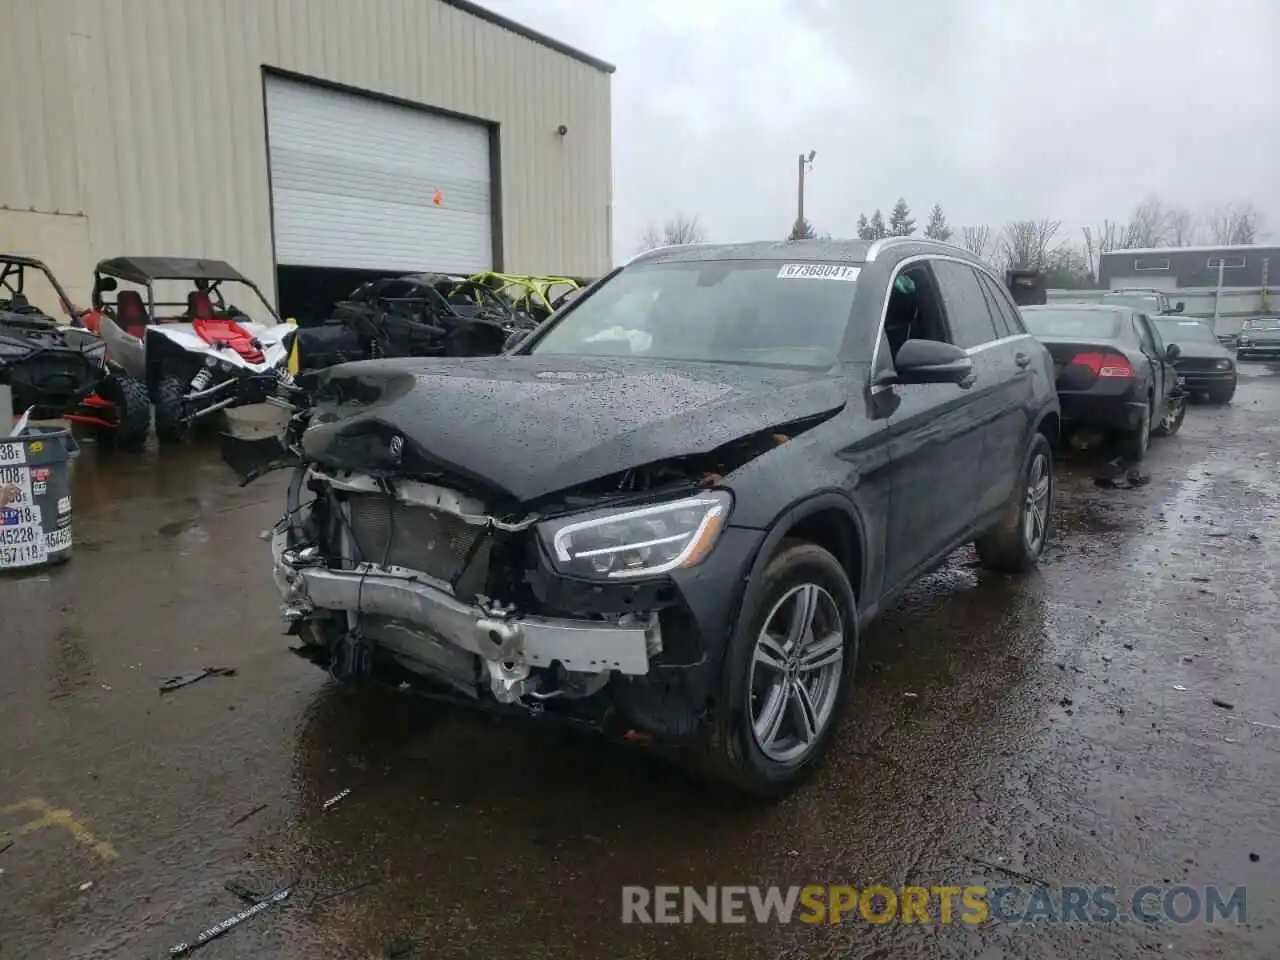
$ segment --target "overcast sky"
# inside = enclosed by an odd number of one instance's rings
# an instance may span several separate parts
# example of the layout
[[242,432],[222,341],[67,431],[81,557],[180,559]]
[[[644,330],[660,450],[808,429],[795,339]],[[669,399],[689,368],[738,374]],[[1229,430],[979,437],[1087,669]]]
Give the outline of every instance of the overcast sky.
[[629,257],[646,225],[679,212],[698,215],[713,240],[784,236],[795,218],[797,153],[817,150],[807,189],[806,213],[818,231],[852,237],[859,212],[881,208],[885,216],[899,195],[906,197],[921,228],[931,204],[939,201],[953,226],[1044,216],[1063,221],[1062,236],[1078,241],[1080,225],[1124,216],[1149,192],[1199,211],[1227,201],[1251,200],[1265,212],[1264,233],[1280,239],[1280,115],[1277,111],[1278,0],[1079,0],[1038,3],[1010,0],[913,0],[900,4],[846,0],[481,0],[489,8],[615,64],[613,103],[615,260]]

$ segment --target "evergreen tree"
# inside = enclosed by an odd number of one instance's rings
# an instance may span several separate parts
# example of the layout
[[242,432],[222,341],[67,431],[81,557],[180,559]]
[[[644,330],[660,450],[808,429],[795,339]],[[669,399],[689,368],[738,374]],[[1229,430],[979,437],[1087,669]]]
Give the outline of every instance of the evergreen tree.
[[889,234],[895,236],[909,236],[913,234],[915,229],[915,221],[910,215],[910,210],[904,199],[900,197],[891,211],[889,223]]
[[807,219],[800,218],[796,221],[787,239],[792,240],[800,240],[815,239],[817,235],[814,229]]
[[935,203],[929,215],[929,219],[924,231],[924,237],[944,242],[948,241],[952,234],[952,230],[947,224],[940,204]]
[[865,213],[860,213],[857,222],[856,232],[859,239],[866,241],[873,240],[872,229],[866,216]]
[[888,235],[888,231],[885,225],[883,217],[880,210],[876,209],[873,214],[869,223],[870,239],[875,240],[882,239]]

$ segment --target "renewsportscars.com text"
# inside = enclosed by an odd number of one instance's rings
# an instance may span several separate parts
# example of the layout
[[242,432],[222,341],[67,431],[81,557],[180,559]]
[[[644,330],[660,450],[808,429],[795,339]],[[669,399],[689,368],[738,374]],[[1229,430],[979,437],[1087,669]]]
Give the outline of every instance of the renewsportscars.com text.
[[1246,887],[1140,886],[1124,896],[1115,886],[912,886],[894,889],[884,886],[811,885],[786,887],[736,886],[705,887],[627,886],[622,889],[622,922],[627,923],[690,923],[827,924],[844,922],[978,924],[992,920],[1003,923],[1079,923],[1083,924],[1229,922],[1246,922]]

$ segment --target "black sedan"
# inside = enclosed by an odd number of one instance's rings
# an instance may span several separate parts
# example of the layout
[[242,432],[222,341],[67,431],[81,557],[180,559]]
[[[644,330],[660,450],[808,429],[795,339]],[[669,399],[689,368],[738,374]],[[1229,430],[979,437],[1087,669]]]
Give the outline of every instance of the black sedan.
[[985,565],[1015,573],[1035,566],[1052,528],[1052,442],[1059,430],[1050,356],[1026,331],[1009,293],[983,262],[953,247],[913,237],[873,243],[816,241],[680,246],[650,252],[603,278],[501,357],[392,359],[345,364],[320,372],[296,451],[302,461],[273,543],[276,579],[306,654],[344,683],[387,678],[502,712],[578,721],[628,739],[678,746],[702,770],[754,794],[780,794],[813,769],[850,698],[861,629],[915,579],[971,540]]
[[1155,318],[1156,327],[1166,342],[1176,342],[1181,351],[1174,364],[1178,375],[1183,378],[1188,394],[1201,396],[1213,403],[1226,404],[1233,398],[1237,383],[1236,364],[1230,351],[1219,342],[1210,324],[1198,319],[1168,316]]
[[1053,358],[1057,391],[1061,404],[1064,429],[1086,428],[1112,434],[1119,440],[1123,453],[1134,460],[1144,459],[1151,434],[1166,436],[1178,432],[1185,415],[1185,393],[1174,365],[1181,353],[1179,344],[1166,343],[1154,320],[1130,307],[1086,304],[1062,304],[1024,307],[1022,313],[1028,330],[1046,346]]

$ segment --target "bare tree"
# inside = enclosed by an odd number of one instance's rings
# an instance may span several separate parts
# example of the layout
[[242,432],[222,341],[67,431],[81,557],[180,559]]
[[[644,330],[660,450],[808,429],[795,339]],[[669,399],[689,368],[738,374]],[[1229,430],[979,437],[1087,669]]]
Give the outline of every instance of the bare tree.
[[1124,248],[1155,248],[1167,245],[1171,233],[1170,212],[1156,195],[1150,195],[1134,208],[1125,235]]
[[1171,209],[1169,216],[1170,243],[1174,246],[1182,247],[1195,245],[1199,231],[1199,225],[1191,210],[1181,207]]
[[678,214],[666,221],[661,230],[651,223],[639,239],[638,251],[642,252],[664,246],[703,242],[706,238],[706,233],[697,216],[687,216],[683,214]]
[[962,226],[960,232],[960,245],[973,254],[981,258],[985,258],[991,250],[991,232],[989,227],[984,225],[976,226]]
[[1061,225],[1057,220],[1041,219],[1012,221],[1007,224],[1001,234],[998,244],[999,257],[1006,269],[1047,269],[1050,245]]
[[1254,244],[1261,226],[1262,218],[1259,209],[1251,202],[1244,201],[1225,204],[1214,209],[1207,219],[1207,227],[1212,243],[1220,245]]
[[1095,228],[1085,227],[1082,230],[1084,238],[1083,252],[1090,273],[1096,280],[1100,275],[1100,257],[1121,247],[1126,228],[1116,221],[1104,220],[1100,226]]

